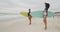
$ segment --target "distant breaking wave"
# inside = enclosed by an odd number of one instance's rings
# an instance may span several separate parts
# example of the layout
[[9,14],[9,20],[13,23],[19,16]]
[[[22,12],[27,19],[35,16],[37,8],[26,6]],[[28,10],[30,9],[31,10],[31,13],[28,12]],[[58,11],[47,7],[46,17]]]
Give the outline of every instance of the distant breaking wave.
[[0,16],[7,15],[18,15],[18,13],[0,13]]

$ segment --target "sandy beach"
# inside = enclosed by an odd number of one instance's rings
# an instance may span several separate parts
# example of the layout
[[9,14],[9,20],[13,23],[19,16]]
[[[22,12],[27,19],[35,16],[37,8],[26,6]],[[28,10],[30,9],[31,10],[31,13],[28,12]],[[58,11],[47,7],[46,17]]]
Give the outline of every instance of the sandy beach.
[[28,21],[27,17],[21,16],[17,15],[19,16],[14,15],[10,16],[11,15],[8,15],[4,16],[0,16],[0,32],[60,32],[60,16],[56,16],[53,18],[54,17],[48,18],[47,19],[47,23],[48,27],[47,30],[44,30],[44,27],[43,18],[32,18],[32,24],[31,25],[27,24],[29,23],[29,19]]
[[[60,32],[60,0],[0,0],[0,32]],[[30,13],[31,12],[38,11],[43,11],[47,10],[53,12],[51,14],[53,13],[55,16],[53,17],[47,18],[47,30],[44,30],[44,27],[43,18],[39,18],[33,17],[32,19],[32,23],[33,24],[29,25],[29,21],[28,18],[21,15],[20,16],[21,12],[28,12],[29,12],[29,9],[31,9]],[[51,4],[49,5],[45,5],[46,3]],[[40,13],[37,13],[37,15],[40,15]],[[59,16],[56,16],[57,14]],[[46,14],[45,12],[44,14]],[[50,15],[49,13],[48,15]],[[49,7],[48,8],[48,6],[49,6]],[[46,8],[47,6],[47,9]],[[25,14],[26,13],[24,13],[24,14]],[[42,13],[41,12],[41,14],[42,14]],[[32,15],[31,14],[31,16],[32,16]]]

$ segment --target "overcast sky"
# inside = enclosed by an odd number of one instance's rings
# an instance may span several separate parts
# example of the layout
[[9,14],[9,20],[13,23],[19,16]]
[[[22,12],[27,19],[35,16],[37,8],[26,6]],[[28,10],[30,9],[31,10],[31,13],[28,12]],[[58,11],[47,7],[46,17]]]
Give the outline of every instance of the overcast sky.
[[44,10],[44,3],[46,2],[50,3],[50,6],[49,11],[52,11],[57,12],[55,11],[59,12],[58,11],[60,12],[60,0],[0,0],[0,13],[17,13],[21,11],[28,11],[29,7],[31,10],[32,11],[39,11]]

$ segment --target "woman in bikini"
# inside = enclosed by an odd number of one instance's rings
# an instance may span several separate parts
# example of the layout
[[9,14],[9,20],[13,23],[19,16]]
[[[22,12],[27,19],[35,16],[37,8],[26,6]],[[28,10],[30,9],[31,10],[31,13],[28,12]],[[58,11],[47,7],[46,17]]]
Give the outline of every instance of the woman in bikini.
[[47,22],[48,10],[50,6],[50,4],[49,3],[45,3],[45,7],[44,12],[43,20],[45,25],[45,31],[47,28]]
[[29,22],[30,20],[29,24],[30,26],[32,17],[30,14],[31,12],[31,9],[29,9],[28,16]]

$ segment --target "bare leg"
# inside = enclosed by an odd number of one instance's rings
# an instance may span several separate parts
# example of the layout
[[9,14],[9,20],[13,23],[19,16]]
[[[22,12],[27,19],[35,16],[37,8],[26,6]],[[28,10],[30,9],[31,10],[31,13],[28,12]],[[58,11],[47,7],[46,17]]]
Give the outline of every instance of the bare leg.
[[47,20],[45,15],[43,20],[45,25],[45,31],[47,28]]
[[32,16],[29,16],[28,18],[30,22],[29,21],[29,25],[31,25],[31,22]]

